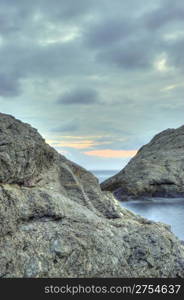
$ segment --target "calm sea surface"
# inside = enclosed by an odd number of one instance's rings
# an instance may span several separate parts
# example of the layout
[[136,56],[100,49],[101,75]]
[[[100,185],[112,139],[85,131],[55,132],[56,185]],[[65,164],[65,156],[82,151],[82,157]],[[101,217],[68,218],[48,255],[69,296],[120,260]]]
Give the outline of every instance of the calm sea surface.
[[[122,207],[124,207],[144,217],[154,221],[159,221],[170,225],[172,230],[175,234],[177,236],[182,240],[184,240],[184,198],[178,198],[174,199],[166,198],[149,198],[146,200],[134,200],[126,202],[121,202]],[[101,182],[119,172],[115,170],[99,170],[97,171],[92,171],[95,176],[98,177],[100,182]]]
[[90,170],[99,180],[100,183],[107,179],[108,178],[118,173],[118,170]]

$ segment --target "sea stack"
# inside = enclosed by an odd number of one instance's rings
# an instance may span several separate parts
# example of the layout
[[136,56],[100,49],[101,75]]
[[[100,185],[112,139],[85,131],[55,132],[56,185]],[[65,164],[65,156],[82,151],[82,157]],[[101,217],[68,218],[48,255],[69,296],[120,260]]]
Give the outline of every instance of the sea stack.
[[150,221],[121,208],[116,200],[110,192],[102,192],[96,178],[83,168],[65,158],[48,145],[36,130],[29,125],[17,120],[11,116],[0,113],[0,278],[6,278],[25,277],[29,278],[52,277],[166,277],[184,277],[184,247],[167,225]]
[[126,200],[130,198],[151,197],[172,197],[172,198],[184,196],[184,126],[177,129],[168,129],[156,135],[148,144],[143,146],[138,152],[130,161],[124,169],[114,176],[108,179],[101,184],[102,190],[107,190],[113,192],[119,200]]

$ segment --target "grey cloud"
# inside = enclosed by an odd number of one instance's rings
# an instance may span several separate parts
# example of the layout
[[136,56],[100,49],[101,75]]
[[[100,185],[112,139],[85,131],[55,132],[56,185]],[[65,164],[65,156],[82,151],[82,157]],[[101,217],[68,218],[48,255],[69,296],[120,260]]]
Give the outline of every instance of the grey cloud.
[[[17,22],[22,21],[18,18],[22,17],[23,19],[33,17],[36,15],[39,15],[44,18],[48,21],[60,22],[65,21],[74,21],[79,20],[80,16],[85,17],[88,13],[91,14],[94,8],[96,11],[96,6],[98,2],[97,0],[79,0],[75,1],[71,0],[51,0],[53,1],[47,0],[34,0],[30,1],[20,0],[1,0],[0,4],[1,10],[8,20],[10,24],[16,25]],[[29,19],[28,20],[29,23]]]
[[167,52],[169,56],[169,60],[171,64],[172,66],[172,64],[183,71],[184,71],[184,58],[183,54],[184,44],[184,38],[177,40],[173,42],[168,43]]
[[124,44],[119,44],[118,46],[105,50],[97,55],[97,59],[99,63],[101,61],[108,64],[112,64],[118,67],[119,68],[125,68],[126,70],[143,69],[150,67],[153,60],[154,55],[153,48],[151,49],[150,45],[145,43],[145,39],[141,40],[132,41],[128,42]]
[[[157,1],[156,8],[143,10],[142,14],[139,14],[133,17],[133,12],[129,18],[122,13],[122,16],[117,14],[116,18],[112,19],[107,15],[103,15],[102,19],[96,21],[86,28],[84,35],[84,43],[90,48],[90,52],[94,47],[94,53],[98,64],[103,63],[110,67],[114,66],[118,68],[132,71],[137,70],[143,70],[147,68],[152,68],[155,58],[164,52],[168,55],[169,59],[175,62],[174,64],[182,69],[182,51],[180,45],[173,46],[165,41],[163,38],[163,33],[172,33],[177,27],[172,26],[174,20],[176,23],[184,20],[184,9],[180,1],[174,1],[176,2],[170,1]],[[166,24],[171,26],[161,32],[156,31],[157,28],[161,28]],[[181,49],[177,51],[177,46]],[[137,5],[137,1],[132,1],[136,3]],[[141,5],[139,1],[140,9]]]
[[63,95],[57,100],[57,103],[67,105],[80,105],[80,104],[84,105],[88,105],[92,104],[99,103],[99,97],[97,91],[93,89],[89,88],[82,88],[78,89],[78,88],[71,91],[67,92]]
[[115,19],[111,19],[105,18],[107,19],[99,21],[96,23],[91,25],[87,30],[86,37],[83,38],[86,39],[87,44],[91,47],[100,47],[113,46],[111,45],[117,42],[118,42],[123,39],[123,40],[128,37],[131,33],[133,29],[133,25],[130,20],[121,19],[113,18]]
[[19,85],[18,81],[14,78],[10,76],[5,75],[7,74],[0,73],[0,96],[5,97],[13,97],[18,96],[19,92],[20,92]]
[[128,18],[124,16],[117,16],[113,19],[111,19],[106,15],[102,20],[86,28],[83,40],[87,47],[95,50],[94,54],[96,57],[98,64],[104,62],[108,65],[113,65],[119,68],[125,68],[126,70],[143,69],[150,67],[156,54],[160,49],[160,41],[153,36],[150,32],[145,31],[144,25],[140,16],[135,18],[130,17]]
[[79,130],[80,128],[79,124],[77,119],[74,120],[69,122],[63,122],[59,127],[53,128],[50,130],[55,133],[71,132],[75,132]]
[[[110,8],[107,11],[107,15],[103,13],[103,7],[102,3],[107,3],[101,0],[98,11],[97,1],[85,1],[81,0],[74,4],[74,1],[62,1],[55,3],[48,1],[34,1],[25,5],[25,1],[15,1],[13,8],[14,15],[17,16],[16,20],[20,18],[21,11],[26,11],[29,18],[23,20],[27,26],[20,26],[18,21],[17,26],[23,31],[20,31],[20,43],[11,39],[0,50],[0,54],[3,60],[0,59],[1,67],[5,66],[6,70],[13,68],[20,72],[20,77],[25,78],[25,77],[38,76],[51,78],[63,76],[80,77],[98,72],[104,62],[110,67],[115,66],[121,69],[131,70],[138,69],[144,69],[149,67],[157,53],[162,50],[167,49],[167,45],[163,46],[159,48],[158,43],[155,46],[155,37],[149,32],[144,37],[142,31],[144,27],[141,30],[142,23],[137,21],[137,17],[133,19],[118,15],[117,18],[111,16],[114,12],[111,13]],[[43,23],[48,20],[51,14],[53,17],[53,22],[68,22],[64,19],[59,19],[54,15],[61,13],[67,16],[67,12],[72,17],[75,13],[81,15],[80,21],[76,24],[80,26],[87,13],[93,12],[93,10],[102,17],[100,22],[99,18],[89,21],[89,25],[84,32],[83,45],[80,39],[64,44],[57,44],[42,46],[36,43],[36,37],[40,30],[39,37],[42,37]],[[41,12],[46,17],[36,25],[34,24],[33,17],[36,12]],[[124,7],[121,1],[118,1],[118,8],[122,7],[122,12]],[[139,1],[131,1],[137,5]],[[98,50],[93,52],[93,46]],[[7,4],[3,0],[4,6]],[[88,48],[86,50],[86,44],[88,44]],[[34,35],[31,30],[35,33],[35,41]],[[29,8],[31,13],[29,17]],[[115,4],[115,12],[117,8]],[[9,20],[12,18],[5,18]]]
[[184,22],[184,9],[182,1],[178,0],[172,1],[174,0],[165,0],[167,1],[160,2],[160,5],[152,11],[147,14],[148,15],[143,16],[144,18],[145,25],[152,29],[160,29],[160,28],[173,22]]
[[[86,53],[80,47],[78,43],[74,43],[72,42],[64,44],[58,44],[46,47],[37,46],[30,43],[17,45],[15,42],[11,42],[3,47],[0,47],[0,57],[1,73],[6,75],[1,75],[1,94],[12,96],[22,92],[23,88],[24,80],[32,80],[39,78],[42,80],[46,79],[51,81],[55,79],[60,80],[62,85],[63,80],[70,78],[69,82],[75,84],[77,80],[85,82],[87,77],[92,71],[88,64],[84,64],[82,60],[87,60]],[[85,96],[90,100],[86,100],[86,103],[95,102],[95,96],[97,102],[97,95],[91,92]],[[48,89],[47,85],[44,89]]]
[[58,0],[49,1],[49,0],[40,1],[40,5],[43,11],[44,11],[49,15],[52,17],[59,19],[65,19],[69,20],[78,18],[88,12],[90,12],[90,8],[91,8],[96,4],[96,0],[95,1],[83,0],[79,0],[75,1],[71,0],[64,1],[66,0],[60,0],[58,3]]
[[[0,0],[0,80],[1,110],[19,117],[32,124],[40,130],[50,139],[57,135],[104,136],[98,139],[98,143],[110,143],[94,146],[100,149],[136,149],[146,142],[156,133],[168,127],[176,127],[183,124],[182,87],[168,92],[162,89],[182,82],[182,76],[184,69],[183,51],[184,45],[182,37],[171,40],[165,40],[163,35],[174,34],[176,30],[183,30],[182,20],[183,8],[183,2],[179,0],[173,1],[157,0],[153,1],[137,0],[122,1],[92,0],[52,0],[34,0],[30,1],[20,0]],[[172,66],[171,71],[161,72],[154,68],[154,61],[164,53],[168,59],[168,65]],[[90,158],[80,154],[78,150],[68,150],[73,152],[73,160],[87,166]],[[72,33],[73,28],[79,30],[79,35],[73,39],[63,42],[58,39],[68,33],[68,28]],[[7,98],[15,96],[18,97],[10,104]],[[96,158],[91,156],[91,164],[95,166]],[[116,164],[121,164],[122,158]],[[99,167],[102,162],[99,158]],[[104,165],[110,163],[106,161]]]
[[0,3],[0,34],[4,35],[5,38],[8,38],[11,34],[15,34],[17,32],[22,32],[27,25],[32,21],[33,13],[35,9],[34,5],[33,7],[33,1],[31,1],[32,4],[26,5],[26,2],[21,0],[17,1],[17,0],[13,1],[9,0],[10,1],[1,0]]

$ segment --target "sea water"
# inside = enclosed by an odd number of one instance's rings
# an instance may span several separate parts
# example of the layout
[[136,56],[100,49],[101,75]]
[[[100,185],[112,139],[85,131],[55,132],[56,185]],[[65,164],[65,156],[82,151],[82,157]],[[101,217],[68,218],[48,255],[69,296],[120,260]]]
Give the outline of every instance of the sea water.
[[[165,223],[171,226],[171,229],[179,239],[184,240],[184,198],[148,198],[143,200],[141,199],[124,202],[120,202],[121,206],[126,208],[146,218],[151,220]],[[96,170],[92,171],[97,178],[98,176],[99,182],[101,182],[110,177],[114,175],[119,171],[116,170]]]
[[92,173],[98,178],[100,183],[112,176],[118,173],[118,171],[116,170],[91,170]]

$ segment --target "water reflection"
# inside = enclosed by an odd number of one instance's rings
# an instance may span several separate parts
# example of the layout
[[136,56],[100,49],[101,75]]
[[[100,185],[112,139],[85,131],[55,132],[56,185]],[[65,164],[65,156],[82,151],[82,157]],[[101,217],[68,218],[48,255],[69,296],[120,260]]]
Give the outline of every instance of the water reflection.
[[121,205],[126,208],[133,211],[133,212],[151,220],[156,221],[162,222],[170,225],[172,230],[180,239],[184,240],[184,199],[182,198],[173,199],[157,198],[150,198],[152,199],[142,200],[137,200],[125,202],[121,202]]

